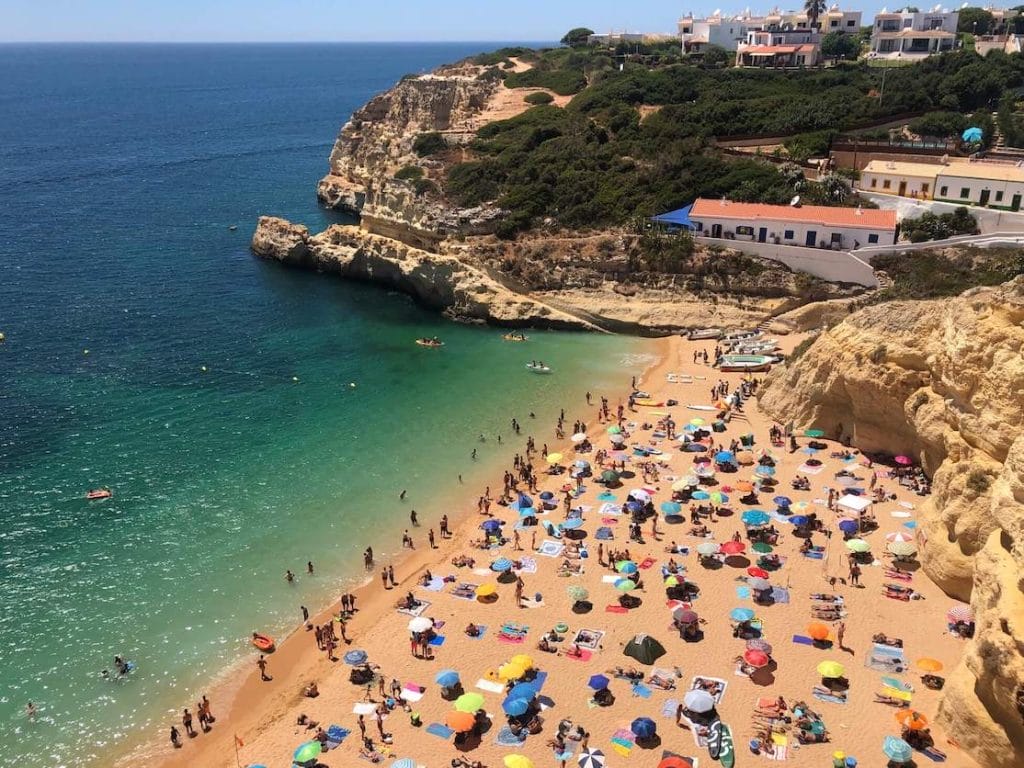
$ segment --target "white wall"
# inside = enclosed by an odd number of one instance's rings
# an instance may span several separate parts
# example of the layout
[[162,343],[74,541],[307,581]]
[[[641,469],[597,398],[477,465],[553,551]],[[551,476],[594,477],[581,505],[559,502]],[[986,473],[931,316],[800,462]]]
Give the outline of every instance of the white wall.
[[[934,195],[942,200],[957,203],[979,205],[981,198],[981,193],[985,190],[989,190],[988,206],[1011,208],[1013,195],[1021,195],[1024,199],[1024,183],[1012,181],[999,181],[979,179],[971,179],[948,176],[940,173],[936,180],[936,189]],[[968,197],[962,197],[961,193],[965,187],[968,191]],[[1001,199],[997,199],[998,193],[1002,193]],[[947,188],[943,194],[943,187]]]
[[871,288],[877,287],[878,283],[871,266],[848,252],[751,242],[728,240],[697,236],[696,241],[701,244],[718,246],[769,259],[781,263],[793,270],[806,273],[828,281],[858,284]]
[[[928,178],[905,176],[895,173],[862,172],[857,187],[866,191],[896,195],[900,194],[900,183],[906,183],[905,191],[901,194],[907,197],[930,199],[935,192],[935,186],[934,179]],[[887,181],[889,186],[884,186]]]
[[[789,244],[803,247],[807,246],[807,234],[815,232],[815,247],[823,242],[830,245],[834,242],[832,238],[833,234],[841,235],[837,243],[840,248],[852,249],[871,244],[885,245],[893,243],[896,235],[893,231],[873,230],[851,227],[835,227],[809,223],[758,221],[745,222],[734,219],[716,218],[704,215],[692,220],[700,225],[702,234],[711,235],[713,225],[718,224],[722,226],[722,233],[734,233],[739,241],[759,240],[760,228],[766,228],[768,243],[776,238],[783,244]],[[738,235],[737,227],[750,226],[753,230],[752,235]],[[871,234],[877,235],[877,242],[871,243],[869,238]],[[791,236],[787,237],[786,232],[792,232]]]

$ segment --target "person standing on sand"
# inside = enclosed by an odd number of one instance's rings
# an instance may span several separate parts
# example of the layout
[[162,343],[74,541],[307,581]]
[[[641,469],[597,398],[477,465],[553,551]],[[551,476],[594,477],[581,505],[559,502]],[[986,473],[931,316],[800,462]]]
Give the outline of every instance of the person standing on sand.
[[450,537],[450,532],[448,526],[448,518],[446,514],[442,516],[440,523],[440,533],[442,538],[446,538]]
[[521,577],[517,577],[515,587],[515,599],[517,607],[522,607],[523,591],[524,587],[524,583]]
[[429,547],[432,549],[436,549],[435,538],[434,532],[432,528],[428,532],[428,537]]
[[175,749],[180,749],[182,745],[179,732],[173,724],[170,729],[170,740],[172,744]]
[[268,676],[266,671],[267,667],[267,661],[264,655],[261,653],[257,661],[257,665],[260,671],[261,677],[261,681],[270,681],[272,678]]
[[855,562],[850,564],[849,575],[850,583],[854,586],[859,586],[859,579],[861,572],[859,565]]
[[204,693],[200,703],[201,709],[206,715],[207,722],[212,724],[217,719],[212,715],[211,706],[208,698]]
[[309,625],[309,611],[303,604],[300,608],[303,618],[303,623],[308,629]]
[[535,552],[537,548],[536,543],[537,532],[534,530],[531,537],[531,550]]
[[197,735],[192,726],[193,721],[193,717],[189,710],[186,707],[183,711],[182,719],[182,723],[187,735],[191,738],[193,738]]
[[389,564],[387,568],[388,578],[390,582],[392,587],[397,587],[397,582],[395,578],[394,573],[393,566]]
[[204,709],[200,701],[196,706],[198,719],[199,721],[201,731],[205,733],[209,731],[207,720]]
[[339,632],[342,640],[347,644],[351,644],[351,639],[347,637],[346,630],[346,624],[345,620],[339,617]]
[[361,734],[361,739],[365,739],[366,735],[366,728],[365,719],[363,714],[359,714],[357,719],[357,723]]
[[387,568],[383,566],[381,572],[381,577],[384,588],[387,590],[391,588],[389,584]]
[[837,641],[837,645],[840,650],[847,650],[844,642],[845,628],[845,624],[842,620],[834,624]]
[[517,529],[514,533],[513,543],[513,547],[515,551],[522,551],[520,540],[520,534]]

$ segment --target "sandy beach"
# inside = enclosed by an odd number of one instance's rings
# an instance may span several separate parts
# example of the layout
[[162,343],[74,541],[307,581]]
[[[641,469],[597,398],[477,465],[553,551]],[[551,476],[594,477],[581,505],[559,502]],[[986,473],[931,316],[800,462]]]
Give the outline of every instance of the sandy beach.
[[[375,681],[368,702],[366,687],[349,682],[352,667],[340,659],[348,651],[363,649],[378,668],[387,691],[395,679],[407,700],[382,720],[388,743],[382,743],[374,714],[365,715],[366,733],[382,756],[380,765],[411,757],[415,765],[439,768],[459,757],[501,767],[504,757],[523,754],[538,766],[559,764],[548,741],[569,721],[589,733],[588,749],[604,751],[609,765],[657,766],[667,752],[712,764],[698,728],[677,726],[676,711],[696,677],[720,680],[725,684],[714,710],[730,729],[741,764],[782,760],[796,766],[832,765],[833,752],[855,757],[861,766],[885,766],[881,742],[902,732],[896,714],[912,709],[931,721],[940,696],[922,683],[917,661],[929,657],[947,670],[956,664],[963,641],[948,631],[946,614],[954,603],[921,573],[892,570],[886,535],[915,536],[910,526],[923,499],[890,477],[892,466],[870,465],[856,454],[848,461],[832,455],[843,448],[825,438],[826,447],[811,455],[802,429],[811,425],[794,425],[799,450],[771,445],[771,421],[759,412],[753,397],[732,413],[724,432],[710,432],[715,447],[708,456],[751,433],[753,455],[771,451],[776,489],[761,488],[757,504],[742,504],[736,483],[755,481],[756,463],[716,474],[706,493],[727,490],[708,537],[690,536],[689,504],[714,501],[683,501],[679,522],[666,520],[662,506],[704,453],[680,451],[680,442],[654,435],[656,423],[670,413],[678,433],[692,418],[715,419],[711,388],[722,380],[730,393],[742,383],[740,374],[723,374],[694,358],[695,350],[712,353],[715,343],[664,339],[660,360],[637,384],[654,402],[671,404],[625,410],[627,446],[651,446],[663,452],[649,457],[659,476],[645,479],[632,455],[620,486],[608,489],[597,483],[603,469],[594,462],[594,451],[612,449],[607,429],[614,421],[617,404],[626,404],[628,380],[621,392],[594,392],[593,403],[565,403],[566,436],[575,420],[585,421],[593,450],[576,455],[573,443],[554,439],[555,424],[523,424],[522,441],[510,446],[509,455],[522,450],[532,429],[538,450],[532,455],[540,491],[553,491],[556,508],[539,515],[541,525],[520,530],[522,552],[512,545],[517,511],[491,504],[493,518],[473,512],[482,489],[456,489],[452,507],[469,510],[447,540],[438,535],[438,519],[410,529],[416,548],[395,564],[397,587],[385,591],[378,574],[357,593],[355,616],[345,626],[352,645],[340,644],[337,662],[318,649],[312,632],[300,628],[267,657],[271,681],[261,681],[254,654],[248,670],[209,692],[216,720],[211,731],[188,739],[175,751],[163,735],[165,747],[151,763],[169,768],[181,766],[288,765],[294,750],[316,732],[297,724],[300,716],[351,732],[317,762],[330,767],[359,764],[362,744],[354,707],[383,701]],[[874,472],[876,483],[897,499],[870,505],[879,527],[864,535],[871,552],[862,566],[858,587],[850,583],[849,553],[837,524],[841,515],[827,508],[828,487],[844,493],[835,472],[845,471],[854,478],[845,483],[867,489]],[[537,703],[541,730],[519,745],[497,743],[508,720],[499,669],[515,655],[528,654],[544,682]],[[434,680],[441,670],[456,670],[465,691],[481,694],[490,724],[479,737],[456,747],[453,736],[435,735],[454,708]],[[758,565],[759,553],[752,551],[742,515],[755,507],[769,513],[779,536],[772,552],[783,561],[766,576],[772,586],[772,604],[756,604],[747,570]],[[555,541],[542,526],[565,524],[562,489],[568,474],[550,474],[540,448],[545,443],[568,467],[578,457],[594,464],[572,503],[582,508],[582,526]],[[678,580],[698,585],[699,593],[688,604],[700,617],[701,640],[687,643],[675,626],[663,571],[672,561],[679,566]],[[789,707],[800,700],[823,725],[829,741],[799,744],[797,717],[790,709],[775,721],[777,735],[758,756],[748,744],[771,727],[773,717],[762,706],[783,696]],[[428,605],[415,612],[434,621],[436,634],[429,659],[412,655],[409,642],[410,614],[396,610],[396,602],[409,592]],[[729,618],[733,609],[749,609],[758,638],[771,646],[768,666],[740,671],[737,661],[749,649]],[[630,541],[629,516],[616,511],[634,488],[650,490],[659,534],[654,536],[650,519],[642,524],[643,543]],[[625,610],[614,582],[622,577],[606,564],[609,550],[628,551],[643,587],[629,593],[639,603]],[[825,529],[812,534],[817,549],[805,556],[800,547],[805,541],[772,498],[783,494],[792,500],[792,514],[816,514]],[[696,551],[698,544],[740,539],[745,551],[707,568]],[[624,655],[624,648],[640,632],[657,639],[666,651],[652,665]],[[526,600],[518,607],[514,587],[488,567],[502,557],[518,562]],[[485,550],[472,545],[484,519],[497,519],[508,542]],[[945,734],[931,728],[935,746],[953,767],[975,765]],[[496,585],[497,600],[486,602],[451,594],[457,584]],[[588,682],[595,675],[606,674],[611,706],[597,706]],[[630,737],[634,719],[650,718],[658,736],[648,740]],[[593,610],[575,613],[567,588],[585,588]],[[821,662],[839,662],[845,686],[822,679]],[[914,590],[921,599],[886,597],[883,583]],[[613,674],[616,667],[635,668],[644,674],[640,686]],[[538,641],[557,626],[557,653],[538,649]],[[877,632],[902,641],[902,648],[880,648],[871,642]],[[613,422],[598,422],[600,395],[608,396]],[[586,557],[570,559],[558,548],[574,542],[586,549]],[[809,643],[812,623],[829,627],[824,643]],[[568,763],[576,766],[582,746],[567,741]],[[320,626],[339,611],[337,604],[309,621]],[[320,690],[316,699],[303,696],[303,687],[314,680]],[[811,490],[793,490],[791,480],[807,476]],[[474,567],[455,567],[453,557],[472,556]],[[486,628],[479,638],[463,632],[471,622]],[[501,495],[502,477],[491,482],[492,498]],[[583,629],[591,647],[571,643]],[[793,349],[800,337],[785,337],[782,349]],[[599,528],[611,529],[612,540],[595,538]],[[428,548],[427,530],[434,529],[436,549]],[[836,619],[846,624],[841,650]],[[511,625],[526,627],[519,642]],[[436,580],[421,585],[425,568]],[[919,766],[930,758],[915,751]]]

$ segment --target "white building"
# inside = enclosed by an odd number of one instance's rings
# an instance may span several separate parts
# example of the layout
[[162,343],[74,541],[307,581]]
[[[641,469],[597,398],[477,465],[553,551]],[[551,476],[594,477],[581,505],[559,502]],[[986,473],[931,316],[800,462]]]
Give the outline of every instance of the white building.
[[872,30],[871,43],[872,55],[886,57],[919,58],[954,49],[956,45],[959,12],[946,10],[937,5],[933,10],[924,12],[909,10],[890,12],[884,9],[875,16]]
[[738,46],[735,66],[786,68],[814,66],[818,64],[820,59],[820,36],[817,29],[784,29],[753,31],[749,32],[747,40]]
[[1017,164],[954,159],[937,164],[901,162],[871,161],[862,171],[858,187],[865,191],[965,205],[1019,211],[1024,200],[1024,168]]
[[979,35],[974,38],[975,51],[980,55],[984,56],[993,51],[1002,51],[1009,54],[1016,53],[1021,53],[1024,48],[1021,43],[1024,42],[1024,36],[1011,34],[1004,34],[1000,35]]
[[[781,11],[776,7],[764,15],[754,16],[748,10],[741,14],[724,16],[718,11],[706,18],[694,18],[692,13],[678,21],[677,26],[684,53],[700,53],[710,44],[735,52],[742,43],[746,43],[750,32],[777,29],[806,30],[812,27],[805,11]],[[822,33],[842,31],[854,34],[860,30],[862,11],[841,11],[838,5],[834,5],[820,16],[815,26]]]
[[698,198],[689,210],[689,217],[697,234],[708,237],[797,246],[839,249],[852,249],[869,245],[890,245],[895,243],[897,221],[896,212],[892,210],[814,206],[786,206],[736,202]]

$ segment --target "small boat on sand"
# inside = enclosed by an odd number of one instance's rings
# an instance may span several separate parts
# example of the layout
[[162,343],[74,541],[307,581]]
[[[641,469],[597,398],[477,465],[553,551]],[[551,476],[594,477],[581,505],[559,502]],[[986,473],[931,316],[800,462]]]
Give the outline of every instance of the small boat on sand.
[[273,652],[275,649],[275,641],[270,637],[260,633],[254,632],[252,636],[252,645],[262,652],[267,653]]
[[661,407],[665,405],[664,401],[657,401],[651,398],[635,398],[633,402],[636,406],[647,407]]
[[436,336],[432,338],[420,338],[416,340],[416,344],[423,347],[432,348],[439,348],[444,346],[444,342],[440,341]]
[[100,500],[109,498],[113,496],[113,492],[106,488],[89,490],[86,494],[86,499],[91,500]]
[[531,362],[525,366],[528,371],[539,374],[550,374],[553,370],[541,362]]
[[721,338],[723,334],[723,330],[719,328],[704,328],[690,331],[687,335],[688,340],[716,340]]
[[733,354],[722,356],[718,364],[719,370],[723,372],[762,372],[769,371],[775,359],[773,356],[765,355],[754,355]]

